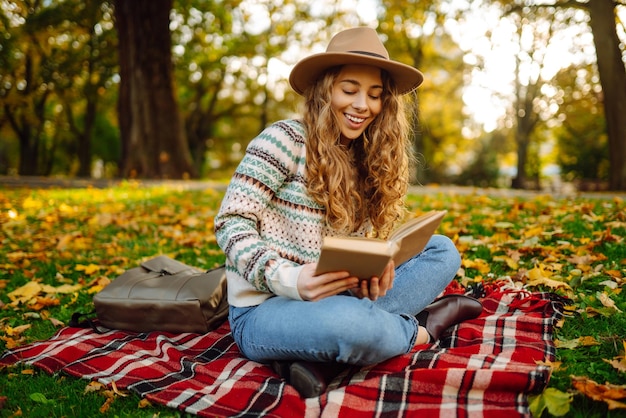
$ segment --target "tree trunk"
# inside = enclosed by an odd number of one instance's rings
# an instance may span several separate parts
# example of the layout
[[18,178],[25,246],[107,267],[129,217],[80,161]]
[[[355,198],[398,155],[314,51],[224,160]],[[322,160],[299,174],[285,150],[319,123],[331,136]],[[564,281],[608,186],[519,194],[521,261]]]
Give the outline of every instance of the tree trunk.
[[78,147],[77,151],[79,162],[79,166],[78,177],[91,177],[91,167],[92,151],[91,143],[95,122],[97,107],[96,102],[97,98],[88,96],[86,97],[87,103],[84,118],[84,124],[83,131],[78,133],[77,137],[78,143]]
[[49,94],[47,91],[38,96],[32,91],[35,85],[34,78],[34,60],[29,49],[25,54],[24,63],[24,70],[25,88],[21,91],[17,92],[20,104],[16,106],[10,106],[4,103],[4,113],[7,121],[19,140],[19,146],[20,152],[19,157],[18,174],[25,176],[40,175],[42,170],[40,164],[41,136],[43,124],[45,120],[45,108]]
[[615,4],[613,0],[590,0],[587,4],[590,16],[590,24],[596,50],[599,75],[604,97],[604,106],[606,119],[609,148],[610,169],[609,178],[609,188],[613,190],[626,190],[626,70],[622,57],[622,53],[619,46],[620,42],[616,31]]
[[192,163],[184,130],[174,94],[173,79],[173,72],[169,18],[173,0],[115,0],[116,27],[118,31],[119,45],[120,72],[121,80],[118,107],[122,144],[122,155],[121,174],[125,177],[158,178],[183,178],[196,176]]
[[19,139],[20,149],[20,154],[18,170],[18,174],[24,176],[32,176],[40,174],[38,161],[39,159],[39,145],[37,140],[32,137],[32,132],[28,123],[26,122],[22,123],[22,128],[13,123],[13,119],[9,119],[12,123],[14,131],[17,135]]

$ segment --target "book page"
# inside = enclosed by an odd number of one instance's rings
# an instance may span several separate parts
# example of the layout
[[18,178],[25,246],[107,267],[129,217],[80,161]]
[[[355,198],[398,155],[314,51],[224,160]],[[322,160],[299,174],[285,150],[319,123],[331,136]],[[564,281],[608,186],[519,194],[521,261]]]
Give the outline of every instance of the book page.
[[393,241],[397,243],[399,249],[393,258],[396,267],[408,260],[423,250],[425,246],[440,224],[447,211],[432,211],[422,216],[409,221],[392,234]]
[[410,219],[401,225],[392,232],[390,239],[397,242],[401,241],[404,237],[412,233],[416,229],[420,228],[420,225],[433,221],[432,217],[433,218],[443,218],[448,211],[431,211],[414,218]]

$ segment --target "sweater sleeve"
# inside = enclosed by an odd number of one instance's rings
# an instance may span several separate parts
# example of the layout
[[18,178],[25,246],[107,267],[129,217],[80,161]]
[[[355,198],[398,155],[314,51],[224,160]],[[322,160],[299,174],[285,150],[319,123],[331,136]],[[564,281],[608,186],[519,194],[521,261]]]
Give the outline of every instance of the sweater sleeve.
[[297,169],[293,154],[297,146],[280,124],[273,124],[252,140],[227,189],[220,209],[215,219],[215,231],[218,244],[227,256],[227,267],[235,269],[237,276],[242,277],[258,291],[279,295],[295,299],[301,299],[297,289],[297,279],[302,267],[295,263],[282,257],[278,251],[269,244],[268,237],[263,237],[260,228],[263,213],[271,203],[276,192],[290,175]]

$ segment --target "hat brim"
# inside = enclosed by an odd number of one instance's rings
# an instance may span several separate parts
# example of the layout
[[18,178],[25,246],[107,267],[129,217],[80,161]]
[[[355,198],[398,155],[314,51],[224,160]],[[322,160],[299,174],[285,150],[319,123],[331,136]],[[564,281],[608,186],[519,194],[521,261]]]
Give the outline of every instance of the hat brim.
[[289,79],[290,85],[298,94],[303,95],[307,88],[312,85],[323,72],[332,67],[352,64],[355,65],[370,65],[378,67],[388,72],[395,82],[400,94],[406,94],[417,88],[423,81],[423,74],[418,70],[413,67],[399,62],[358,53],[340,52],[327,52],[312,55],[301,60],[295,65],[290,74]]

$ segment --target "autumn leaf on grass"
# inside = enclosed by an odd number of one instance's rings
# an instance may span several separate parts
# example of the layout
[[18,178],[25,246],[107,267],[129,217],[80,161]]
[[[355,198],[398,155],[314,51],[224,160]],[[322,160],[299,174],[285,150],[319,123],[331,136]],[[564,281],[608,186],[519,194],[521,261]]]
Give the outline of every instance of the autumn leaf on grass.
[[111,384],[113,392],[117,395],[120,396],[124,397],[128,396],[128,394],[119,390],[115,381],[112,381]]
[[92,275],[100,270],[100,266],[92,263],[93,264],[85,265],[76,265],[75,270],[78,271],[82,271],[86,274],[88,275]]
[[570,286],[566,283],[562,281],[557,280],[550,278],[554,275],[543,265],[539,265],[530,270],[526,273],[527,277],[531,280],[527,284],[532,287],[540,286],[541,285],[549,287],[553,289],[563,288],[567,290],[572,290]]
[[606,292],[597,292],[596,295],[598,299],[605,307],[616,310],[618,312],[622,313],[622,312],[615,304],[615,303]]
[[99,408],[100,413],[102,414],[106,414],[109,410],[111,405],[114,400],[114,397],[112,396],[107,396],[107,398],[103,405]]
[[23,338],[16,339],[9,337],[4,336],[0,336],[0,341],[4,341],[7,349],[12,349],[22,345],[25,339]]
[[623,356],[619,356],[617,357],[616,357],[612,360],[608,360],[604,359],[604,361],[608,363],[621,373],[626,373],[626,358]]
[[577,266],[588,266],[592,264],[593,262],[597,260],[597,257],[593,254],[585,254],[583,255],[573,255],[566,258],[566,261]]
[[139,409],[144,409],[152,406],[152,404],[148,399],[144,398],[139,401],[138,406]]
[[569,340],[561,340],[555,339],[555,347],[563,349],[574,349],[580,347],[600,345],[600,343],[592,336],[585,336]]
[[604,359],[604,361],[608,363],[614,367],[617,370],[622,373],[626,373],[626,339],[624,342],[623,340],[624,350],[624,355],[620,356],[617,356],[611,360],[608,360]]
[[108,411],[113,401],[115,400],[116,396],[120,396],[124,397],[129,395],[118,390],[117,386],[113,380],[111,383],[112,389],[110,390],[107,389],[101,392],[107,398],[105,402],[100,408],[100,412],[104,414]]
[[16,306],[20,304],[25,303],[31,300],[37,296],[41,291],[41,286],[39,282],[31,281],[16,289],[8,294],[8,295],[12,302],[11,305]]
[[28,308],[36,311],[41,310],[47,307],[54,306],[60,306],[60,301],[59,299],[47,296],[41,297],[43,296],[37,296],[35,299],[28,302]]
[[23,325],[14,327],[8,326],[4,328],[4,331],[7,336],[14,337],[19,336],[25,331],[31,328],[32,324],[25,324],[27,325]]
[[105,385],[99,382],[95,381],[91,381],[85,388],[83,393],[85,394],[89,393],[98,392],[102,391],[106,389]]
[[500,261],[506,263],[509,268],[513,270],[515,270],[519,269],[519,265],[517,261],[513,258],[509,256],[505,255],[497,255],[499,256],[494,256],[493,259],[495,261]]
[[86,285],[87,291],[90,294],[98,293],[100,291],[104,288],[111,283],[111,281],[108,277],[102,276],[101,276],[96,279],[93,280]]
[[22,325],[14,327],[8,326],[4,327],[3,329],[5,336],[0,336],[0,340],[4,341],[7,349],[11,349],[16,347],[22,344],[25,339],[22,335],[25,331],[31,328],[31,324]]
[[37,310],[47,306],[55,306],[59,304],[59,301],[43,295],[64,294],[75,293],[83,287],[79,285],[70,285],[66,284],[56,287],[39,283],[35,281],[31,281],[16,289],[8,294],[12,306],[17,306],[21,304],[28,304],[33,309]]
[[544,392],[538,395],[529,397],[529,406],[532,416],[538,417],[542,416],[542,414],[546,408],[551,416],[565,416],[569,411],[573,396],[573,394],[566,393],[553,388],[547,388]]
[[82,285],[72,285],[66,284],[56,287],[43,284],[45,285],[41,285],[41,292],[48,294],[69,294],[74,293],[82,289]]
[[562,362],[556,361],[557,362],[547,361],[535,361],[536,364],[539,365],[550,367],[552,370],[552,371],[556,371],[560,369],[562,365]]
[[482,274],[486,274],[490,272],[491,270],[490,266],[489,265],[485,260],[481,259],[463,259],[462,262],[462,266],[466,268],[470,268],[474,269],[478,271]]
[[615,314],[614,310],[607,308],[596,308],[588,306],[589,307],[586,307],[584,311],[587,315],[589,318],[597,316],[595,315],[600,315],[604,317],[610,317]]
[[572,383],[575,389],[591,399],[607,403],[609,410],[620,409],[626,409],[626,403],[618,401],[622,399],[626,399],[626,386],[621,386],[610,384],[599,384],[585,377],[572,376]]

